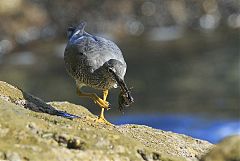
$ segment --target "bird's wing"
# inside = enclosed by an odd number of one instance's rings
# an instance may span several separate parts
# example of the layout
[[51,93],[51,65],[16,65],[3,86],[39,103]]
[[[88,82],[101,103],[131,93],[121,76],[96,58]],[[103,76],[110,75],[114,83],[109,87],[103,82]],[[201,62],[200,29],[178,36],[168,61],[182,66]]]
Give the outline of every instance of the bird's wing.
[[76,44],[77,44],[79,52],[83,53],[86,57],[87,61],[85,62],[89,63],[87,65],[91,67],[92,71],[94,71],[100,67],[105,63],[111,59],[115,59],[119,61],[126,67],[126,63],[125,63],[124,59],[120,50],[113,42],[100,37],[95,36],[97,37],[91,35],[87,33],[84,33],[83,36],[78,39],[75,43]]

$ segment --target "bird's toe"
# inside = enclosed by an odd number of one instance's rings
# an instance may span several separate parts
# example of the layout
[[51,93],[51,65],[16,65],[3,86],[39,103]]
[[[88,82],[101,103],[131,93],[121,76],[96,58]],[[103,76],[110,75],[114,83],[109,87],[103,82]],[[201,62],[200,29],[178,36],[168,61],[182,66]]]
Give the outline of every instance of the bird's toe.
[[115,126],[113,124],[108,121],[103,117],[100,117],[96,119],[96,122],[103,123],[108,125]]
[[110,107],[110,103],[109,102],[102,100],[104,99],[98,98],[93,101],[101,107],[106,108],[104,109],[109,109]]

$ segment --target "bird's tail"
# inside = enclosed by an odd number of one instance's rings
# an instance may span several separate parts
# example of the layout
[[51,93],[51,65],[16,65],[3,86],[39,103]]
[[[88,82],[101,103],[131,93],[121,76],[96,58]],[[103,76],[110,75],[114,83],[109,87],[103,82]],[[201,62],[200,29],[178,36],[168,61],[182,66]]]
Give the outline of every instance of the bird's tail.
[[119,102],[118,100],[119,106],[119,110],[121,111],[126,107],[130,106],[134,101],[134,100],[132,96],[130,91],[124,81],[125,80],[123,80],[110,68],[109,67],[109,72],[112,73],[112,74],[119,86],[121,91],[119,95]]
[[77,26],[76,31],[80,31],[81,33],[82,34],[83,34],[85,26],[87,25],[86,21],[80,21],[79,25]]
[[68,36],[69,39],[73,38],[74,40],[74,37],[79,37],[79,36],[84,34],[84,29],[87,24],[85,21],[80,21],[79,25],[76,27],[69,27],[67,32]]

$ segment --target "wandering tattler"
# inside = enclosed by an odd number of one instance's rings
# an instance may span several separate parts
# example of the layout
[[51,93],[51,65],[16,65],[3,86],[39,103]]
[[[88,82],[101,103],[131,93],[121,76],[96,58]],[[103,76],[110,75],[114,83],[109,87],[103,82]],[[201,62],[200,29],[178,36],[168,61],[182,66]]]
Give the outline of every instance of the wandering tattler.
[[[85,25],[86,27],[86,22],[82,21],[78,26],[74,27],[69,27],[67,32],[68,38],[68,43],[65,50],[64,55],[65,65],[67,70],[71,77],[73,77],[76,82],[77,90],[77,94],[81,97],[87,97],[92,99],[95,103],[101,107],[101,113],[96,121],[101,122],[108,124],[112,124],[106,120],[104,116],[104,109],[109,109],[110,104],[106,101],[108,94],[108,89],[120,87],[119,101],[118,101],[120,111],[125,107],[129,106],[133,101],[131,94],[124,81],[124,76],[126,72],[127,66],[121,51],[116,44],[111,41],[104,38],[92,35],[84,31]],[[88,93],[82,92],[81,87],[86,86],[103,91],[103,100],[94,93]]]

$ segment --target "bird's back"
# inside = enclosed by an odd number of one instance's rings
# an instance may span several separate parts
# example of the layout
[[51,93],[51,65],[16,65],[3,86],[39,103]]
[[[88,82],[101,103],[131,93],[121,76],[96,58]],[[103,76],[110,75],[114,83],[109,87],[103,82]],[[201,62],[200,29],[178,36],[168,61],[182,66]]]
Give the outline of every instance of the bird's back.
[[[84,31],[85,24],[81,23],[77,28],[73,28],[70,34],[69,39],[67,46],[65,50],[64,56],[66,67],[69,73],[76,79],[81,79],[81,82],[91,84],[91,79],[96,79],[98,76],[99,82],[104,74],[101,70],[106,63],[112,63],[115,59],[113,66],[114,69],[119,76],[122,80],[126,71],[126,64],[122,55],[122,53],[115,43],[111,41],[101,37],[91,35]],[[103,76],[106,77],[106,75]]]

